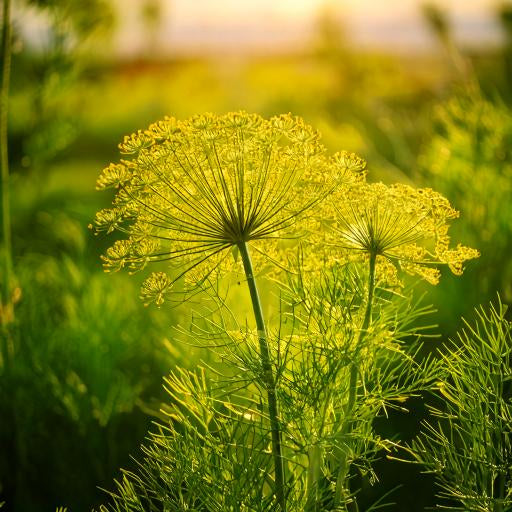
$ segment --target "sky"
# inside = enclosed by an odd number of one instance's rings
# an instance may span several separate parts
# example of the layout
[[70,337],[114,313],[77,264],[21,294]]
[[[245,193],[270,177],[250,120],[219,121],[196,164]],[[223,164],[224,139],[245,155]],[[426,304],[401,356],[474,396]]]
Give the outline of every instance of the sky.
[[[421,6],[425,0],[149,0],[160,2],[162,13],[158,33],[150,36],[141,19],[142,7],[147,0],[111,0],[116,7],[118,15],[118,28],[114,41],[114,46],[119,54],[131,55],[149,49],[169,54],[221,52],[276,52],[304,48],[311,42],[319,12],[326,8],[342,21],[346,36],[355,46],[417,51],[434,45],[434,40],[422,21]],[[501,35],[495,14],[495,9],[500,0],[438,0],[437,4],[445,10],[453,26],[456,38],[463,44],[494,44],[499,42]],[[37,21],[24,14],[31,33],[37,34]]]
[[[273,51],[304,46],[310,39],[319,12],[327,6],[342,19],[347,35],[354,44],[364,46],[385,46],[399,49],[410,48],[416,50],[432,44],[432,39],[421,20],[421,6],[424,0],[161,0],[163,19],[158,44],[161,49],[178,52],[239,51],[255,49]],[[493,15],[496,0],[445,0],[439,3],[453,21],[456,37],[465,43],[493,43],[499,40],[500,33]],[[128,13],[121,26],[118,39],[119,47],[128,54],[144,43],[144,32],[136,29],[138,15],[136,6],[141,6],[141,0],[116,0],[121,5],[131,4],[134,8],[122,10]]]

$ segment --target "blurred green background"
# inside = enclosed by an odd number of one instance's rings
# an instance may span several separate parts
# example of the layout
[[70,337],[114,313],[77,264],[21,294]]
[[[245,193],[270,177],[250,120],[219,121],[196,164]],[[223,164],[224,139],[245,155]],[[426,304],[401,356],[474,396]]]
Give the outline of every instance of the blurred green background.
[[[512,24],[512,4],[481,4],[489,21],[487,32],[465,11],[464,2],[444,2],[442,7],[415,2],[373,3],[363,2],[357,12],[357,2],[330,2],[281,2],[280,11],[266,18],[264,2],[231,3],[200,0],[187,10],[183,1],[25,0],[12,5],[12,59],[8,113],[8,132],[14,273],[17,291],[14,318],[2,331],[3,352],[0,367],[0,499],[7,511],[45,511],[62,504],[77,512],[101,503],[121,467],[134,468],[132,460],[165,399],[161,379],[176,363],[193,368],[204,355],[175,341],[172,327],[187,317],[187,309],[146,309],[138,299],[140,276],[103,274],[99,256],[113,241],[96,237],[86,228],[97,210],[110,204],[111,195],[94,191],[96,177],[102,168],[118,158],[117,145],[122,137],[168,114],[181,118],[206,111],[219,113],[241,109],[267,116],[290,111],[321,130],[327,149],[355,151],[369,161],[369,181],[402,182],[431,187],[445,194],[462,215],[452,228],[454,239],[479,249],[482,255],[459,279],[445,271],[440,285],[423,289],[438,311],[436,319],[442,339],[450,338],[476,305],[494,299],[498,291],[506,303],[512,300]],[[394,510],[420,510],[435,503],[431,479],[412,467],[384,461],[379,465],[382,483],[367,493],[371,497],[403,483],[394,495]],[[424,410],[419,400],[410,413],[380,421],[383,432],[408,437],[415,433]],[[465,40],[449,6],[458,7]],[[405,5],[410,10],[394,21],[392,10]],[[379,28],[379,13],[388,9],[384,24]],[[416,26],[405,15],[414,12]]]

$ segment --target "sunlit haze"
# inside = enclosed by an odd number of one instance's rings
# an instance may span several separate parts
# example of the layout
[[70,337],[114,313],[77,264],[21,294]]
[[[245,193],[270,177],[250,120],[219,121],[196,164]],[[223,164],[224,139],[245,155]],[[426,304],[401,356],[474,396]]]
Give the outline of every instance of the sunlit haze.
[[[365,0],[252,0],[248,1],[232,0],[163,0],[159,2],[161,15],[158,25],[150,28],[144,26],[141,14],[144,3],[140,0],[114,0],[118,17],[118,30],[114,41],[118,54],[130,55],[144,50],[148,40],[148,31],[153,30],[151,37],[154,52],[169,54],[221,52],[275,52],[301,49],[311,42],[319,15],[326,10],[339,21],[348,40],[355,45],[363,47],[382,47],[402,51],[427,49],[433,45],[433,40],[421,19],[422,0],[393,0],[387,1]],[[495,18],[496,1],[490,0],[447,0],[438,3],[448,15],[453,26],[455,36],[462,44],[495,44],[501,37]],[[28,22],[35,26],[34,20]]]

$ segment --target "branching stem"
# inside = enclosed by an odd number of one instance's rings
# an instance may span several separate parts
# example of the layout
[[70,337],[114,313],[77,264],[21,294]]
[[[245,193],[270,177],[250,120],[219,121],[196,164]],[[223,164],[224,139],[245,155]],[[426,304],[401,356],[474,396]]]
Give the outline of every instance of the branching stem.
[[278,414],[278,407],[276,393],[276,383],[271,363],[269,346],[267,339],[267,333],[260,299],[248,247],[246,242],[240,242],[238,247],[242,260],[252,302],[253,310],[258,333],[263,383],[266,388],[272,440],[272,451],[274,460],[275,474],[275,495],[282,512],[286,512],[286,500],[284,467],[282,455],[282,441],[281,429]]

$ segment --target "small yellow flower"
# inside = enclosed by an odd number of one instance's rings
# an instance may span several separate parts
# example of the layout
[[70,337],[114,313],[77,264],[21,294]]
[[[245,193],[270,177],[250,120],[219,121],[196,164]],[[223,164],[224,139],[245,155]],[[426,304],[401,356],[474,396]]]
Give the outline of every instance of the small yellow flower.
[[141,298],[145,303],[147,305],[154,301],[157,306],[160,306],[164,301],[167,295],[171,292],[172,282],[168,275],[163,272],[154,272],[144,282],[141,289]]

